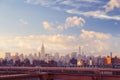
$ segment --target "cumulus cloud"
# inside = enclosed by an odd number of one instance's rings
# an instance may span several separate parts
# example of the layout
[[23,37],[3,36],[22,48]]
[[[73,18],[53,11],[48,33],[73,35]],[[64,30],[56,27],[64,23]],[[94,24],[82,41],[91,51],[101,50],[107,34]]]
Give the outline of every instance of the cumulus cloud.
[[111,0],[104,6],[106,11],[107,12],[114,10],[114,8],[120,8],[120,0]]
[[113,46],[109,46],[112,44],[108,41],[112,38],[110,34],[106,34],[98,32],[93,31],[81,30],[82,33],[80,35],[80,40],[83,42],[81,42],[83,46],[86,50],[86,52],[91,53],[101,53],[101,55],[104,55],[102,53],[107,53],[111,51],[110,48],[111,47]]
[[110,39],[111,36],[109,34],[105,34],[97,32],[91,31],[87,31],[83,29],[81,30],[82,34],[79,36],[83,39],[96,39],[103,40]]
[[[90,54],[88,53],[93,53],[95,55],[105,55],[108,53],[109,55],[109,52],[113,51],[113,53],[119,54],[120,52],[119,50],[120,38],[119,36],[115,37],[109,34],[102,33],[93,31],[81,30],[81,34],[79,36],[65,35],[60,34],[52,35],[36,35],[24,36],[20,36],[8,38],[7,37],[5,38],[1,38],[0,36],[0,45],[1,43],[0,48],[2,53],[4,51],[14,52],[18,52],[29,53],[36,52],[40,51],[41,47],[41,44],[44,43],[46,51],[46,52],[50,53],[51,52],[68,53],[72,52],[73,51],[78,51],[78,46],[79,46],[83,47],[83,51],[88,55]],[[106,54],[102,54],[102,53],[106,53]]]
[[63,31],[65,29],[71,28],[74,27],[81,27],[85,24],[85,20],[81,17],[73,16],[71,17],[67,17],[64,23],[60,24],[57,26],[55,27],[57,28],[53,28],[49,22],[45,21],[44,20],[43,25],[44,29],[51,31],[55,30],[58,31],[56,30]]
[[43,25],[44,29],[46,30],[53,31],[54,29],[49,22],[45,21],[44,20]]
[[85,21],[83,18],[75,16],[71,17],[68,17],[65,22],[65,28],[74,27],[79,27],[84,26],[82,25],[86,22]]
[[[56,51],[63,50],[63,52],[68,49],[70,50],[69,48],[74,46],[76,45],[72,42],[75,42],[75,37],[73,36],[67,35],[69,36],[65,35],[58,34],[54,35],[41,35],[35,36],[37,35],[24,36],[20,36],[8,38],[7,37],[5,38],[1,38],[0,41],[0,45],[1,43],[0,47],[2,50],[2,52],[8,51],[11,52],[23,52],[25,53],[38,52],[37,49],[38,51],[38,47],[40,52],[41,47],[40,49],[42,43],[44,43],[46,47],[46,52],[51,52],[52,50],[52,52]],[[73,44],[68,44],[71,43]],[[70,46],[71,45],[73,46]],[[68,47],[69,46],[71,47]],[[61,51],[60,52],[61,54]]]

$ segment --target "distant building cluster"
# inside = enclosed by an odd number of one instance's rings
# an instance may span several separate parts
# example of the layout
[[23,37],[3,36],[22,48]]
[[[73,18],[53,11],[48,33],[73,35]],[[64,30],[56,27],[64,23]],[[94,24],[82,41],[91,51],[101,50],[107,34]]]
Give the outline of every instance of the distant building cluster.
[[103,57],[99,56],[98,57],[92,56],[86,56],[82,51],[81,47],[79,47],[79,51],[78,53],[76,52],[72,52],[71,54],[67,54],[64,56],[60,56],[59,53],[55,53],[54,55],[45,53],[45,49],[44,44],[42,44],[41,49],[41,51],[37,53],[31,54],[27,55],[29,56],[24,56],[26,55],[16,53],[15,55],[11,55],[11,53],[10,52],[6,52],[5,54],[5,58],[4,59],[0,59],[0,66],[27,66],[42,67],[114,67],[114,65],[116,65],[120,64],[120,58],[116,57],[118,56],[112,57],[112,53],[110,53],[110,56]]

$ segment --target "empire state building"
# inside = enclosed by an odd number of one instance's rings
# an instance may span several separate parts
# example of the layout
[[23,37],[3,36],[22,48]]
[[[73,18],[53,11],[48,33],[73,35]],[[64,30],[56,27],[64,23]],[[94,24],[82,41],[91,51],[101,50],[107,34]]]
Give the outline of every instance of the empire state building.
[[41,50],[41,54],[44,55],[45,53],[44,43],[43,45],[42,43]]

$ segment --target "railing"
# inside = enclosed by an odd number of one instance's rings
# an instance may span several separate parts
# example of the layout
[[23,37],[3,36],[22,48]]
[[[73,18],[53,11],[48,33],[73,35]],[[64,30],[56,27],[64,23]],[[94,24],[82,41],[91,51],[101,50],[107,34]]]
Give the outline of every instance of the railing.
[[21,74],[17,74],[8,75],[7,74],[0,76],[0,80],[107,80],[105,79],[112,80],[120,80],[120,69],[103,68],[69,68],[53,67],[0,67],[0,71],[9,72],[9,73],[11,72],[15,72],[16,70],[16,74],[17,73],[17,72]]
[[4,75],[0,76],[0,80],[39,80],[41,78],[39,76],[41,75],[35,74],[13,74],[15,75],[11,74],[13,75]]

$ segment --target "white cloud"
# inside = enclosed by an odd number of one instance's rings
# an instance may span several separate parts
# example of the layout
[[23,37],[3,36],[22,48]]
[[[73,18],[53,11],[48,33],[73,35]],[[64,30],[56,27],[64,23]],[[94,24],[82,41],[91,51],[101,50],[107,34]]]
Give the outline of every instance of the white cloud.
[[83,15],[88,17],[92,17],[102,19],[107,19],[116,20],[120,20],[120,15],[112,16],[107,15],[105,12],[99,10],[95,11],[81,12],[82,11],[72,10],[68,10],[65,12],[73,14]]
[[[69,43],[73,43],[75,41],[75,37],[74,36],[70,36],[58,34],[56,35],[37,35],[39,36],[34,35],[26,36],[22,36],[7,38],[1,38],[0,41],[0,45],[1,43],[0,47],[2,50],[2,52],[8,51],[9,52],[22,52],[26,53],[39,52],[37,51],[40,46],[41,48],[41,44],[44,43],[46,47],[46,52],[50,52],[53,51],[51,52],[57,51],[57,49],[61,54],[61,50],[60,52],[59,50],[69,49],[70,50],[69,48],[71,47],[74,47],[69,45],[72,45],[76,46],[73,44],[69,44]],[[70,47],[67,47],[69,46],[71,46]],[[40,52],[40,49],[39,50]]]
[[[24,0],[25,3],[32,3],[38,5],[45,6],[49,6],[57,4],[59,4],[71,6],[78,7],[76,5],[81,2],[95,3],[100,3],[100,0],[73,0],[75,1],[71,0]],[[79,5],[78,4],[78,6],[79,6]]]
[[[91,2],[92,3],[96,4],[102,2],[99,0],[24,0],[24,2],[30,4],[39,5],[43,7],[47,7],[53,9],[61,11],[65,11],[67,9],[78,9],[84,7],[90,7],[91,6]],[[67,6],[68,7],[63,7],[63,6]]]
[[29,25],[28,24],[28,22],[22,19],[19,19],[20,24],[23,26]]
[[119,20],[120,20],[120,15],[116,16],[110,16],[105,13],[106,12],[100,11],[91,11],[87,12],[84,12],[84,15],[89,17],[90,16],[94,17],[95,18],[106,19]]
[[65,5],[70,7],[79,8],[81,6],[83,6],[78,3],[74,3],[77,1],[69,0],[64,0],[62,1],[58,4],[62,5],[60,6]]
[[58,0],[24,0],[25,3],[29,3],[30,5],[30,3],[36,5],[40,5],[46,7],[50,6],[56,3]]
[[107,12],[114,10],[114,8],[120,8],[120,0],[111,0],[104,6],[106,11]]
[[[77,14],[86,16],[90,16],[94,18],[103,19],[119,20],[120,20],[120,15],[112,15],[112,16],[107,14],[107,12],[114,10],[114,8],[120,8],[120,0],[110,0],[105,6],[104,4],[105,12],[104,10],[100,11],[99,9],[101,9],[103,6],[101,3],[104,1],[96,0],[26,0],[26,3],[31,3],[46,7],[47,7],[57,10],[66,12],[72,14]],[[93,11],[93,10],[90,9],[92,8],[88,9],[90,10],[85,12],[81,10],[83,9],[82,8],[86,7],[92,7],[92,6],[92,4],[98,4],[98,3],[102,5],[97,6],[93,6],[93,7],[97,7],[95,8],[97,9]],[[64,8],[61,6],[66,5],[67,7],[68,8],[64,7]],[[96,8],[98,7],[100,8]],[[88,6],[89,5],[91,6]]]
[[85,21],[83,18],[75,16],[71,17],[66,18],[65,25],[64,23],[65,27],[65,28],[76,27],[80,27],[84,25]]
[[[101,55],[107,55],[105,54],[101,54],[104,53],[109,53],[109,52],[114,50],[110,48],[112,47],[113,49],[114,42],[110,42],[110,41],[113,37],[109,34],[106,34],[98,32],[93,31],[81,30],[82,33],[80,35],[80,40],[82,44],[82,45],[86,50],[86,52],[91,53],[99,53],[97,54],[94,55],[99,55],[100,52]],[[117,51],[119,50],[117,49],[116,49]]]
[[44,29],[46,30],[53,31],[54,29],[49,22],[45,21],[44,20],[43,25]]
[[80,0],[82,1],[92,3],[100,3],[102,1],[98,0]]
[[79,36],[83,39],[87,39],[85,40],[90,39],[96,39],[103,40],[110,39],[111,36],[109,34],[105,34],[97,32],[91,31],[81,30],[82,34]]
[[[36,35],[24,36],[20,36],[8,38],[9,37],[4,38],[0,37],[0,44],[1,44],[0,46],[1,52],[6,52],[4,51],[13,52],[18,52],[22,53],[20,52],[27,53],[32,53],[40,51],[41,44],[44,43],[46,51],[46,52],[50,53],[51,52],[68,53],[74,51],[78,51],[78,47],[79,45],[83,47],[83,49],[85,52],[85,53],[89,55],[88,53],[94,53],[94,55],[103,55],[102,53],[108,53],[112,51],[114,53],[118,53],[119,55],[120,51],[119,50],[120,38],[119,36],[115,37],[109,34],[102,33],[93,31],[81,30],[81,34],[79,36],[65,35],[60,34],[52,35]],[[39,51],[38,49],[39,47]],[[103,54],[105,55],[107,54]]]
[[44,20],[43,25],[44,29],[51,31],[56,31],[54,30],[58,31],[56,30],[63,31],[65,29],[67,29],[73,27],[81,27],[85,24],[85,20],[81,17],[73,16],[71,17],[67,17],[64,23],[63,24],[59,24],[59,25],[55,27],[57,28],[53,28],[49,22],[45,21]]

